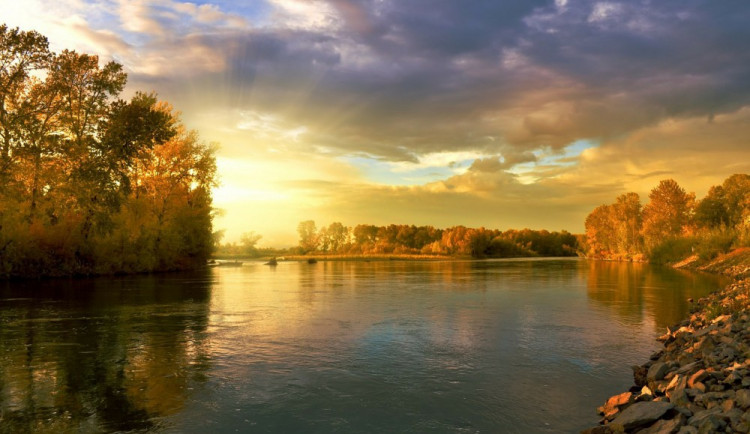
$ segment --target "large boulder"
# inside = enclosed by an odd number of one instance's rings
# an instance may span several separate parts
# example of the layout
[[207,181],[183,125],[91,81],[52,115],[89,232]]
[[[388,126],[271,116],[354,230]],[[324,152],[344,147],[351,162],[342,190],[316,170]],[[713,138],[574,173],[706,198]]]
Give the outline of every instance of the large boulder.
[[675,407],[673,404],[662,401],[642,401],[634,404],[628,407],[619,414],[612,423],[621,425],[627,430],[647,425],[659,419],[668,411]]

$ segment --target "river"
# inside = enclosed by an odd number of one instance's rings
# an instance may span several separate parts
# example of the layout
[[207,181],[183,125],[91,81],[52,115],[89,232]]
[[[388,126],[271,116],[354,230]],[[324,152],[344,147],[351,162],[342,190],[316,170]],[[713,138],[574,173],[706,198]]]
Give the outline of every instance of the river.
[[213,268],[202,272],[107,278],[51,280],[0,283],[0,432],[146,432],[393,433],[397,432],[496,433],[574,432],[597,423],[596,406],[632,385],[631,365],[643,363],[657,347],[654,338],[688,314],[688,298],[698,298],[726,283],[717,277],[640,264],[596,262],[574,259],[521,259],[481,261],[418,261],[282,262],[274,268],[255,261],[236,268]]

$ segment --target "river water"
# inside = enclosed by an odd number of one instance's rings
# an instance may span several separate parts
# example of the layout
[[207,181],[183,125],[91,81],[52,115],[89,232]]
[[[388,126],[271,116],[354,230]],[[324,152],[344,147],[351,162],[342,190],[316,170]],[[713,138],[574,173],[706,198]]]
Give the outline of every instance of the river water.
[[90,279],[0,283],[0,432],[148,432],[393,433],[397,432],[494,433],[574,432],[597,423],[595,408],[609,396],[627,389],[632,383],[631,365],[643,363],[657,347],[655,337],[688,314],[688,297],[697,299],[725,283],[720,278],[639,264],[593,262],[571,259],[420,262],[397,261],[296,263],[283,261],[276,268],[249,262],[238,268],[215,268],[199,273]]

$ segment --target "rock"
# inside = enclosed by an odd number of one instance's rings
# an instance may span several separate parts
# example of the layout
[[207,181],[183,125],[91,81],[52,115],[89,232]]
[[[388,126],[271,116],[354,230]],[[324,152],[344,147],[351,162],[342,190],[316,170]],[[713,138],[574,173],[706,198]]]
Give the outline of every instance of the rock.
[[656,362],[648,369],[647,376],[647,381],[657,381],[662,380],[667,372],[668,368],[667,364],[663,362]]
[[710,434],[715,433],[722,429],[726,426],[726,422],[719,417],[715,415],[710,415],[702,421],[698,427],[698,434]]
[[697,412],[688,420],[688,424],[693,426],[700,427],[704,421],[709,418],[714,417],[718,418],[722,411],[720,407],[714,407],[714,408]]
[[675,405],[685,407],[691,402],[684,388],[673,392],[669,397],[670,402]]
[[639,402],[631,405],[625,409],[614,419],[613,423],[621,425],[627,430],[646,425],[658,419],[668,411],[674,407],[672,403],[651,401],[649,402]]
[[624,433],[624,429],[620,426],[614,426],[610,423],[609,425],[599,426],[587,429],[581,431],[581,434],[615,434]]
[[686,374],[691,372],[698,368],[702,365],[702,363],[698,361],[689,363],[686,364],[681,366],[677,371],[678,374]]
[[750,408],[750,389],[741,389],[736,392],[735,396],[735,400],[738,407],[744,410]]
[[638,434],[669,434],[677,432],[681,426],[685,425],[686,417],[679,413],[676,417],[670,420],[664,420],[666,419],[659,420],[649,427],[642,430],[638,431]]
[[731,408],[727,410],[722,407],[724,411],[721,415],[722,418],[727,421],[732,425],[738,425],[742,422],[742,418],[744,413],[740,410],[736,408]]
[[644,366],[632,366],[635,385],[640,388],[647,385],[647,377],[648,369]]
[[687,382],[688,387],[693,388],[695,388],[695,383],[701,381],[707,377],[708,376],[708,372],[704,369],[700,369],[692,375],[689,378]]
[[686,425],[681,427],[677,434],[698,434],[698,428]]
[[621,409],[623,407],[633,402],[633,394],[630,392],[626,392],[621,394],[610,397],[607,401],[603,406],[598,408],[599,414],[603,415],[605,420],[611,420]]

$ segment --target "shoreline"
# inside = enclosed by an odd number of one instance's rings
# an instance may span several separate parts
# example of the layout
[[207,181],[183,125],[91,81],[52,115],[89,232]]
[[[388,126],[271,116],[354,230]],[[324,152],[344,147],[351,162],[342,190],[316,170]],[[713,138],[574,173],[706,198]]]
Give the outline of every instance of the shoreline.
[[697,301],[691,310],[690,316],[671,328],[657,340],[663,343],[663,348],[652,355],[648,361],[638,366],[633,366],[634,384],[629,390],[609,398],[597,411],[602,417],[600,425],[581,431],[585,434],[638,433],[645,434],[735,432],[750,433],[750,248],[733,250],[710,261],[701,261],[695,256],[679,263],[675,267],[726,275],[732,277],[734,281]]

